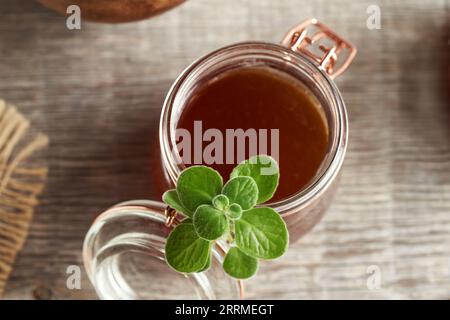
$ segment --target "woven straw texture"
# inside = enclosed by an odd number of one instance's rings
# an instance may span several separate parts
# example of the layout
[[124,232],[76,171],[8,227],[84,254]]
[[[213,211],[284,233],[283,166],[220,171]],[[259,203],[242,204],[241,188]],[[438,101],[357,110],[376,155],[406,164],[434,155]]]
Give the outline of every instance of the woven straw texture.
[[35,134],[30,128],[29,121],[14,107],[0,100],[0,296],[2,295],[8,278],[12,270],[13,264],[17,254],[21,249],[27,236],[29,226],[33,216],[34,209],[38,202],[37,196],[41,193],[47,173],[47,168],[42,165],[33,165],[33,159],[36,151],[45,147],[49,139],[41,133]]

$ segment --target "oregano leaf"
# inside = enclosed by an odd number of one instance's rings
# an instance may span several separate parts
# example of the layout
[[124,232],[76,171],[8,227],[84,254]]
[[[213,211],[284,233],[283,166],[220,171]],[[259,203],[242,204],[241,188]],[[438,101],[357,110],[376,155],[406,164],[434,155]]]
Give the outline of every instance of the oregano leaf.
[[250,177],[244,176],[240,176],[231,179],[227,182],[223,188],[222,193],[228,197],[230,203],[235,203],[240,205],[243,210],[249,209],[255,206],[257,202],[258,198],[258,187],[254,179]]
[[164,202],[177,211],[187,216],[173,229],[166,242],[166,259],[168,264],[178,272],[188,273],[205,271],[210,268],[212,261],[211,247],[215,241],[228,233],[228,241],[236,246],[230,248],[223,262],[223,267],[226,273],[237,279],[246,279],[255,274],[258,268],[258,259],[274,259],[279,257],[287,250],[288,242],[288,234],[286,225],[280,215],[273,209],[266,207],[253,208],[254,206],[270,199],[273,195],[278,185],[279,179],[279,172],[278,165],[275,160],[268,156],[263,155],[250,158],[237,166],[233,171],[228,182],[223,186],[222,178],[218,172],[208,167],[202,166],[193,166],[186,169],[179,176],[176,189],[167,191],[163,196]]
[[193,224],[193,222],[192,218],[186,218],[182,220],[181,223],[188,223]]
[[193,224],[187,223],[183,223],[174,228],[167,239],[165,250],[165,254],[167,262],[172,268],[179,272],[186,273],[190,273],[197,272],[203,268],[206,264],[210,253],[211,242],[199,237],[196,232]]
[[240,219],[242,215],[243,210],[239,204],[234,203],[230,205],[227,211],[227,213],[230,218],[234,220]]
[[222,211],[226,209],[229,205],[229,200],[226,195],[220,194],[213,198],[212,203],[215,208]]
[[241,218],[235,222],[235,227],[236,245],[246,254],[256,258],[269,259],[274,259],[280,257],[287,250],[288,244],[288,233],[285,222],[277,212],[271,208],[265,207],[250,209],[252,210],[244,211]]
[[224,212],[217,209],[210,205],[203,205],[198,207],[194,215],[193,220],[195,230],[200,237],[209,240],[215,240],[219,238],[224,235],[228,228],[228,222]]
[[245,279],[249,278],[254,275],[257,271],[258,267],[258,260],[255,258],[247,255],[238,248],[237,247],[233,247],[229,249],[229,250],[224,260],[223,265],[224,271],[232,277],[239,279]]
[[212,260],[212,254],[210,251],[208,258],[208,259],[205,265],[199,272],[204,272],[208,270],[211,266]]
[[184,170],[180,175],[177,182],[177,192],[180,200],[184,207],[193,213],[200,205],[207,204],[211,204],[213,198],[220,193],[223,185],[222,178],[218,172],[208,167],[202,166],[193,166]]
[[174,188],[173,190],[169,190],[164,193],[162,199],[163,197],[163,202],[165,203],[174,209],[178,212],[183,214],[189,217],[192,217],[193,213],[193,212],[184,207],[181,201],[178,196],[177,192]]
[[265,155],[258,155],[260,156],[255,156],[243,162],[233,169],[230,177],[233,178],[240,176],[245,176],[252,177],[258,186],[258,196],[257,205],[270,200],[278,187],[279,179],[279,168],[277,162],[272,157]]

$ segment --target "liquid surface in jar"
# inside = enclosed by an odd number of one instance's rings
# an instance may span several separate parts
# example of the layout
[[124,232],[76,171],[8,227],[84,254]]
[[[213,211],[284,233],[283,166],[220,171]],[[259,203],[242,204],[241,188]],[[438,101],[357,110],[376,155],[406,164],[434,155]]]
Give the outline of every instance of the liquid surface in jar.
[[[236,160],[231,164],[226,164],[226,129],[255,129],[258,135],[265,132],[260,129],[267,129],[267,152],[259,152],[255,154],[272,154],[275,149],[271,146],[277,140],[275,136],[271,138],[272,129],[278,129],[278,158],[280,170],[280,181],[279,186],[274,196],[269,202],[273,202],[287,198],[300,191],[308,185],[316,174],[326,154],[328,145],[328,129],[323,111],[316,97],[297,79],[283,72],[263,67],[243,67],[227,71],[206,82],[199,84],[193,91],[182,110],[177,123],[177,128],[187,129],[191,135],[191,140],[198,139],[198,121],[201,121],[201,129],[204,134],[210,128],[219,129],[223,136],[223,161],[219,163],[207,163],[202,155],[202,164],[206,164],[219,171],[226,182],[232,170],[235,166]],[[248,138],[245,143],[246,153],[244,159],[254,154],[251,150]],[[191,147],[192,161],[187,166],[197,164],[194,160],[195,144],[193,141]],[[214,139],[201,143],[204,150]],[[238,143],[234,142],[235,159],[238,152]],[[193,129],[196,121],[197,131]],[[259,139],[258,143],[265,142]]]

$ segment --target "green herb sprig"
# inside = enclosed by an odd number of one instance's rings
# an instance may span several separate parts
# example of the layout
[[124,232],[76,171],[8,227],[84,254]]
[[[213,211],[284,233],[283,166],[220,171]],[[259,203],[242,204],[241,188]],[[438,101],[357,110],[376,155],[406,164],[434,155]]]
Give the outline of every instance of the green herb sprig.
[[167,191],[163,196],[163,202],[187,217],[181,223],[173,229],[167,240],[165,250],[166,259],[169,265],[178,272],[191,273],[206,271],[211,265],[211,250],[217,240],[225,239],[231,246],[227,253],[223,262],[223,267],[226,273],[237,279],[245,279],[254,275],[258,270],[259,259],[276,259],[284,254],[288,246],[288,232],[284,221],[274,209],[259,205],[272,198],[278,185],[279,179],[279,170],[276,161],[269,156],[261,155],[250,158],[238,165],[232,172],[229,180],[224,186],[222,178],[218,172],[206,166],[193,166],[186,169],[180,174],[177,184],[176,189]]

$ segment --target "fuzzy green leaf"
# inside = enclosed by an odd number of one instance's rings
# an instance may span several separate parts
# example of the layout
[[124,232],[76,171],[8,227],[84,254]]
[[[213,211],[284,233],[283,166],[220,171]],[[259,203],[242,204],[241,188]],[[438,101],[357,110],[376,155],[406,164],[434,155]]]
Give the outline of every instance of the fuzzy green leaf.
[[245,176],[252,177],[255,181],[258,187],[258,198],[257,203],[260,204],[271,199],[278,186],[279,178],[279,168],[277,162],[271,157],[265,155],[255,156],[243,162],[233,169],[230,177],[233,178],[240,176]]
[[215,208],[222,211],[226,209],[229,205],[229,200],[226,195],[220,194],[213,198],[212,203]]
[[193,222],[192,218],[186,218],[182,220],[181,223],[188,223],[193,224]]
[[226,273],[235,278],[240,279],[245,279],[249,278],[254,275],[257,271],[258,267],[258,261],[256,258],[249,256],[244,253],[237,247],[233,247],[229,249],[223,263],[223,267]]
[[230,203],[235,203],[240,205],[243,210],[249,209],[255,206],[257,202],[258,198],[258,187],[256,183],[253,178],[245,176],[240,176],[231,179],[227,182],[223,188],[222,193],[228,197]]
[[203,205],[198,207],[194,215],[193,220],[195,230],[200,237],[209,240],[215,240],[223,236],[228,229],[228,222],[224,213],[210,205]]
[[222,178],[218,172],[208,167],[202,166],[193,166],[184,170],[180,175],[177,182],[177,192],[180,200],[184,207],[193,213],[200,205],[207,204],[211,204],[214,197],[220,193],[223,185]]
[[178,196],[177,192],[174,188],[173,190],[169,190],[164,193],[163,196],[163,202],[165,203],[174,209],[178,212],[183,214],[189,217],[192,217],[193,213],[193,212],[184,207],[181,201]]
[[241,218],[235,222],[236,241],[236,245],[246,254],[256,258],[269,259],[274,259],[280,257],[287,250],[288,244],[288,232],[285,223],[281,217],[275,210],[265,207],[260,208],[255,208],[244,212]]
[[201,238],[197,234],[192,223],[183,223],[174,228],[166,241],[165,251],[166,259],[169,265],[178,272],[191,273],[200,271],[207,263],[210,254],[211,242]]
[[203,272],[208,271],[211,266],[212,262],[212,254],[211,251],[208,257],[208,259],[205,265],[199,272]]
[[243,210],[239,204],[234,203],[230,205],[227,211],[227,213],[230,218],[234,220],[240,219],[242,215]]

